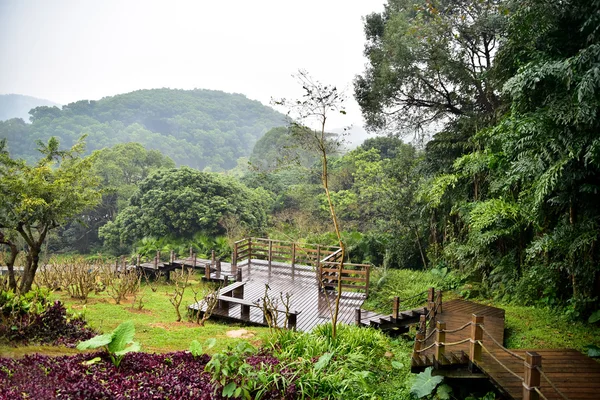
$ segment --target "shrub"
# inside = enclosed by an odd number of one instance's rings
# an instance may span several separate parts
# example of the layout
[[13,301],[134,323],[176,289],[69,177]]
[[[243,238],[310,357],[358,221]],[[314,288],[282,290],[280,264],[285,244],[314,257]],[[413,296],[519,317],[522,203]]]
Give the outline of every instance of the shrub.
[[20,296],[10,292],[0,292],[0,306],[2,310],[0,325],[0,337],[12,343],[25,343],[30,342],[63,345],[71,347],[77,342],[90,338],[94,333],[86,324],[85,320],[81,317],[69,317],[63,304],[59,300],[50,305],[45,291],[36,290]]

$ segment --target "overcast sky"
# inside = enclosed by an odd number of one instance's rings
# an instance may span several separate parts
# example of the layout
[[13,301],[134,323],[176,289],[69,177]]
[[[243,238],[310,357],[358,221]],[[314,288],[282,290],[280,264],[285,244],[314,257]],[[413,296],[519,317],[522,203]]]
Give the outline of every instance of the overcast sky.
[[43,98],[63,104],[84,99],[95,99],[135,90],[165,87],[186,89],[201,88],[242,93],[267,105],[271,97],[297,97],[302,93],[291,75],[300,68],[308,70],[312,76],[323,82],[346,88],[350,99],[347,118],[333,121],[331,129],[351,123],[359,126],[362,122],[359,109],[352,98],[352,81],[355,75],[363,72],[366,61],[362,54],[365,42],[362,17],[370,13],[382,11],[384,0],[310,0],[296,1],[274,0],[235,1],[201,0],[190,1],[108,0],[0,0],[0,94],[17,93]]

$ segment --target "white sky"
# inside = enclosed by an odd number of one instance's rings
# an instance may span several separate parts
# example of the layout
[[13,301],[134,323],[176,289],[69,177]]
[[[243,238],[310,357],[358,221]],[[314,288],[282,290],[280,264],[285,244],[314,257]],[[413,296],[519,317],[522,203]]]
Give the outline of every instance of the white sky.
[[352,81],[354,76],[363,72],[366,61],[362,54],[365,42],[362,17],[370,13],[383,11],[384,0],[309,0],[297,1],[275,0],[189,1],[95,0],[0,0],[0,94],[15,93],[29,95],[65,104],[82,99],[95,99],[135,90],[164,87],[185,89],[202,88],[242,93],[267,105],[271,97],[297,98],[302,92],[291,75],[301,67],[321,82],[346,88],[349,99],[346,118],[332,121],[330,128],[351,124],[362,125],[360,111],[352,96]]

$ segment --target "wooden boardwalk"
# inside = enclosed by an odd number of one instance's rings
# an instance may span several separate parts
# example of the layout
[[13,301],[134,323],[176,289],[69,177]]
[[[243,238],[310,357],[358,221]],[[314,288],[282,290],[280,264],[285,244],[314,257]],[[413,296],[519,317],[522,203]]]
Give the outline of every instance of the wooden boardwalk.
[[453,300],[442,304],[440,295],[439,300],[429,304],[428,314],[421,317],[419,332],[415,341],[415,347],[410,368],[416,373],[430,366],[435,368],[437,374],[452,376],[456,368],[463,370],[463,377],[480,375],[482,373],[509,399],[519,400],[554,399],[583,400],[600,399],[600,363],[575,350],[569,349],[508,350],[503,346],[504,336],[504,310],[463,300]]
[[[269,263],[263,260],[251,260],[237,265],[237,269],[242,271],[243,297],[238,299],[232,296],[230,303],[227,307],[215,308],[212,315],[217,318],[257,325],[267,325],[264,319],[262,309],[257,306],[251,306],[249,315],[242,315],[242,306],[249,303],[258,305],[260,301],[265,295],[265,289],[268,284],[268,294],[271,298],[278,299],[281,307],[282,303],[280,295],[290,294],[290,311],[297,314],[296,329],[300,331],[308,331],[316,326],[331,321],[331,314],[327,303],[333,306],[334,292],[325,293],[321,290],[315,268],[309,266],[284,264],[279,262],[273,262]],[[364,293],[354,292],[342,292],[338,322],[350,323],[354,322],[355,309],[361,307],[365,298]],[[230,264],[223,264],[221,269],[220,276],[228,275],[232,277],[236,275],[237,271],[226,269]],[[192,304],[189,308],[193,311],[198,309],[198,304]],[[283,324],[284,316],[281,312],[279,318],[279,325]],[[214,279],[218,277],[213,274]]]

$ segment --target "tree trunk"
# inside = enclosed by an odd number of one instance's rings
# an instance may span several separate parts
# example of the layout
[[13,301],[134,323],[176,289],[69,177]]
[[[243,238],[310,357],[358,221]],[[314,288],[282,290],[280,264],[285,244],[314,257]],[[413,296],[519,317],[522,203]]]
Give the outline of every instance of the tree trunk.
[[16,292],[17,288],[17,282],[15,277],[14,268],[14,264],[18,255],[19,251],[15,243],[10,240],[11,239],[6,238],[4,234],[0,231],[0,244],[4,244],[10,247],[10,257],[7,262],[7,266],[9,279],[9,289],[10,289]]
[[34,247],[30,247],[28,256],[27,257],[27,263],[24,269],[19,290],[20,293],[26,293],[30,291],[34,280],[35,274],[37,270],[39,262],[39,256],[41,245]]

